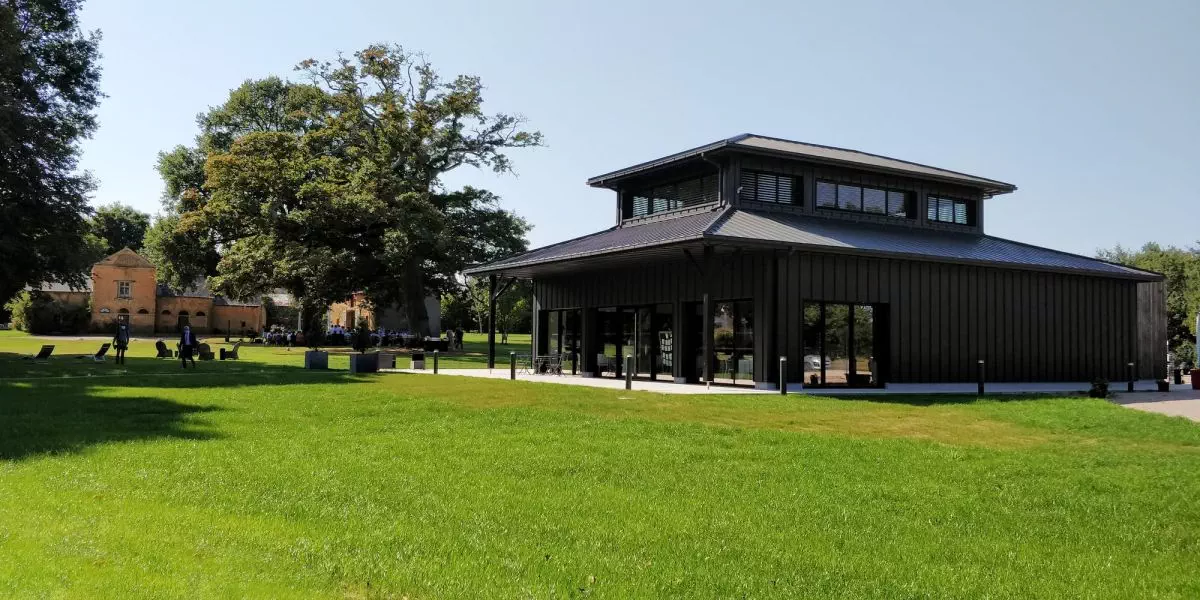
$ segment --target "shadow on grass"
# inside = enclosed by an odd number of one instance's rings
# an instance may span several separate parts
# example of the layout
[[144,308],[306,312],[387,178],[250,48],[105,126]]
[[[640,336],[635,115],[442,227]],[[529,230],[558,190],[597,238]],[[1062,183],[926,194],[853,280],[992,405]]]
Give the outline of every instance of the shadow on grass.
[[187,405],[164,399],[140,396],[122,397],[99,397],[92,394],[89,388],[81,387],[74,390],[56,389],[51,393],[39,393],[34,388],[14,389],[10,386],[0,385],[4,398],[0,403],[0,420],[4,434],[0,438],[0,460],[19,460],[33,455],[77,452],[89,446],[105,443],[164,438],[191,439],[209,439],[216,436],[190,415],[218,410],[213,407]]
[[196,405],[155,396],[154,388],[177,388],[188,389],[310,384],[351,383],[369,378],[336,371],[308,371],[294,367],[251,363],[253,370],[183,370],[172,360],[178,372],[138,372],[133,369],[137,362],[156,360],[129,358],[130,372],[121,375],[41,377],[22,380],[0,380],[0,460],[18,460],[37,455],[79,452],[90,446],[115,442],[169,438],[193,440],[215,439],[221,436],[199,415],[224,410],[219,407]]

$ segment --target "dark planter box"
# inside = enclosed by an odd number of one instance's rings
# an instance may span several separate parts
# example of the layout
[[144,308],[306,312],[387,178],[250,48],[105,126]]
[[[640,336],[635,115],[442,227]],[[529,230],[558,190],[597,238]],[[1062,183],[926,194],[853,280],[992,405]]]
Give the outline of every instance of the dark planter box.
[[379,359],[376,353],[362,353],[350,355],[350,373],[363,373],[378,372]]
[[1158,380],[1157,383],[1157,388],[1159,392],[1170,392],[1170,383],[1164,380]]
[[1200,369],[1192,369],[1190,373],[1192,389],[1196,390],[1200,390]]
[[305,369],[321,370],[328,369],[328,352],[316,350],[305,351]]

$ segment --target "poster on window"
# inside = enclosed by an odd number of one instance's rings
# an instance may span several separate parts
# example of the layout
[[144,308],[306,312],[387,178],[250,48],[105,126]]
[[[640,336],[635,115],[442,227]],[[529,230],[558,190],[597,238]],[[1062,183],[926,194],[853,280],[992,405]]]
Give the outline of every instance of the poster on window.
[[662,367],[664,371],[669,371],[673,365],[673,339],[671,331],[661,331],[659,334],[659,352]]

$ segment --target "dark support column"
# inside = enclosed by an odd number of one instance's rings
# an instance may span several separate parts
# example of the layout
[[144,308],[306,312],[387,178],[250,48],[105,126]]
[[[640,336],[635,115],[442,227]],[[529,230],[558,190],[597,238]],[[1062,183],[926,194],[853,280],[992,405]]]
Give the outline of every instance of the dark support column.
[[496,321],[496,303],[497,279],[496,275],[489,275],[489,303],[488,326],[488,368],[491,369],[495,367],[496,350],[495,345]]
[[596,325],[597,315],[594,308],[583,308],[581,312],[580,324],[581,328],[580,339],[579,371],[584,377],[595,376],[596,366],[595,362],[596,358],[597,330]]
[[710,294],[706,292],[702,298],[703,314],[702,318],[703,336],[703,348],[702,352],[703,358],[703,365],[702,378],[703,382],[712,382],[714,378],[712,373],[714,344],[713,335],[713,309],[712,300]]
[[685,303],[680,299],[676,299],[673,309],[672,342],[673,346],[672,361],[672,375],[675,383],[684,383],[686,379],[686,374],[683,361],[687,360],[684,349],[690,347],[686,342],[686,332],[685,325],[687,317],[684,313]]

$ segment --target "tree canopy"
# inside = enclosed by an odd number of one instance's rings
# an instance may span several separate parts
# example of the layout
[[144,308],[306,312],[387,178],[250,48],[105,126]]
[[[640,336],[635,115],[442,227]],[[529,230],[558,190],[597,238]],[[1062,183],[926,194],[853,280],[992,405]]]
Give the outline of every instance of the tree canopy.
[[1135,251],[1118,246],[1098,251],[1098,258],[1160,273],[1165,276],[1167,308],[1167,330],[1169,348],[1182,357],[1195,361],[1194,348],[1195,341],[1194,320],[1200,308],[1200,247],[1182,248],[1171,246],[1164,247],[1152,242]]
[[99,100],[98,32],[84,34],[78,24],[79,0],[16,0],[0,4],[0,115],[0,233],[0,299],[10,298],[24,286],[50,280],[82,285],[89,265],[96,260],[99,249],[89,236],[87,194],[94,188],[90,176],[77,170],[79,143],[97,127],[93,111]]
[[466,265],[524,249],[528,223],[500,207],[497,196],[481,189],[444,190],[440,177],[461,165],[512,171],[506,149],[540,145],[541,134],[521,130],[521,117],[482,113],[482,86],[477,77],[460,76],[447,83],[423,59],[394,46],[375,46],[332,62],[305,61],[299,66],[311,83],[294,83],[275,78],[247,82],[231,92],[228,102],[197,117],[200,131],[195,148],[181,146],[160,155],[158,167],[165,184],[164,209],[169,212],[155,246],[179,274],[209,265],[202,256],[183,256],[183,248],[202,248],[219,256],[209,272],[214,290],[240,297],[286,288],[312,311],[361,289],[375,305],[403,304],[417,331],[428,331],[423,298],[454,286],[452,277]]
[[105,242],[106,246],[105,254],[112,254],[126,247],[136,251],[141,250],[146,233],[150,225],[150,216],[125,205],[116,203],[98,207],[90,220],[90,227],[93,234]]

